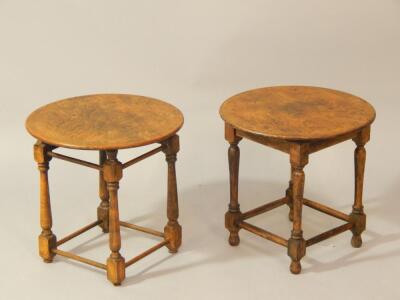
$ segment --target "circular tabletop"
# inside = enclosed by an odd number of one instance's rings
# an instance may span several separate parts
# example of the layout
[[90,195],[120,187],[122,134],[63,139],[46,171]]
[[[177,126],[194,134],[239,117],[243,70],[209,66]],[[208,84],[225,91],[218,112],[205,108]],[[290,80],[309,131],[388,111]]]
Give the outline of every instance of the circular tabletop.
[[183,115],[177,108],[163,101],[142,96],[119,94],[97,94],[70,98],[54,102],[44,106],[31,113],[26,121],[26,128],[30,134],[39,140],[52,145],[77,149],[107,150],[128,148],[140,146],[162,141],[176,133],[183,126]]
[[241,93],[230,98],[223,103],[220,109],[220,115],[225,122],[237,129],[254,134],[272,138],[284,139],[288,141],[307,141],[327,139],[332,138],[361,129],[371,124],[375,118],[375,110],[368,102],[356,96],[343,92],[325,88],[301,86],[280,86],[256,89]]

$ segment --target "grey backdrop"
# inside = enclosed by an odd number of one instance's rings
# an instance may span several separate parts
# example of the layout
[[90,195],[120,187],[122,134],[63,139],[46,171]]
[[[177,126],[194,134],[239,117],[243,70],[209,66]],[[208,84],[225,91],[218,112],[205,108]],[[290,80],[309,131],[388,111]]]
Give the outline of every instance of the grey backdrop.
[[[111,297],[133,299],[321,299],[399,299],[400,257],[399,179],[400,175],[398,130],[400,62],[400,0],[278,1],[236,0],[170,1],[40,0],[34,1],[0,0],[0,99],[1,161],[0,242],[2,256],[0,274],[0,299],[98,299]],[[59,258],[51,265],[43,264],[37,255],[38,215],[38,173],[32,157],[33,139],[24,130],[24,121],[29,112],[51,101],[71,96],[101,92],[116,92],[142,94],[166,100],[180,108],[185,115],[185,124],[181,132],[181,149],[177,166],[184,243],[179,254],[172,256],[162,250],[129,268],[123,288],[115,288],[107,282],[103,272]],[[350,234],[346,233],[307,249],[302,276],[293,276],[288,272],[289,260],[283,248],[243,232],[241,246],[233,249],[227,245],[223,219],[228,200],[227,145],[223,138],[223,124],[218,113],[220,102],[235,93],[257,87],[284,84],[301,84],[323,86],[350,92],[363,97],[376,107],[377,117],[367,149],[367,163],[364,196],[368,222],[363,249],[353,249],[350,245]],[[52,161],[50,175],[55,234],[60,237],[93,220],[98,205],[96,172],[60,161]],[[152,158],[127,171],[121,183],[121,218],[160,229],[165,223],[166,164],[162,155]],[[286,188],[289,175],[288,156],[249,142],[241,142],[240,199],[244,210],[281,196]],[[306,195],[344,211],[350,211],[353,194],[353,143],[347,142],[311,156],[306,172]],[[107,237],[93,231],[63,247],[94,259],[104,260],[108,254]],[[255,219],[253,223],[283,235],[288,235],[290,230],[286,206]],[[140,234],[124,231],[122,253],[127,259],[157,242]],[[336,221],[305,208],[304,234],[308,237],[335,225]],[[63,151],[77,157],[97,161],[96,152]],[[143,152],[145,148],[120,152],[122,160]]]

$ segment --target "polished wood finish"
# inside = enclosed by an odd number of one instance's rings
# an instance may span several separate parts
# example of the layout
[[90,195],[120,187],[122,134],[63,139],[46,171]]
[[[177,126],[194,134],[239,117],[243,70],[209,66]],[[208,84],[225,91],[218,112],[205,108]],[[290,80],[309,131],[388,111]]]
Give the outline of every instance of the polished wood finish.
[[164,233],[160,232],[156,230],[133,224],[128,223],[126,222],[120,221],[120,226],[136,230],[142,232],[150,234],[156,236],[161,237],[165,237]]
[[57,241],[56,245],[59,246],[76,237],[91,229],[96,226],[100,224],[102,222],[99,220],[94,222],[93,222],[74,232],[61,239]]
[[92,163],[82,160],[74,158],[64,155],[50,151],[48,151],[48,155],[54,158],[56,158],[70,162],[84,166],[95,169],[100,170],[101,170],[101,166],[96,164]]
[[357,146],[354,153],[355,177],[355,187],[354,202],[352,211],[351,215],[351,220],[354,224],[354,227],[352,229],[353,236],[351,241],[352,247],[359,248],[362,244],[361,233],[365,230],[366,226],[366,216],[364,212],[362,201],[363,186],[364,178],[364,172],[365,168],[366,156],[365,144],[369,141],[370,137],[370,127],[367,127],[359,132],[357,136],[353,139]]
[[101,150],[100,152],[99,150],[99,163],[101,167],[100,171],[99,172],[99,197],[101,201],[99,206],[97,209],[97,215],[98,219],[101,223],[99,224],[105,234],[109,232],[109,193],[107,187],[106,181],[104,179],[104,174],[103,170],[104,164],[107,158],[106,152]]
[[332,229],[322,233],[309,239],[306,241],[306,245],[307,247],[322,241],[331,237],[337,235],[350,229],[353,229],[351,228],[355,225],[352,223],[345,223],[345,224],[338,226]]
[[292,191],[293,227],[291,233],[291,237],[288,241],[288,255],[291,257],[292,261],[290,265],[290,271],[294,274],[300,273],[301,269],[300,259],[305,255],[306,247],[304,237],[303,239],[302,224],[302,203],[304,188],[305,175],[303,169],[308,162],[308,155],[307,151],[308,149],[307,145],[292,143],[290,151],[290,161],[292,169],[291,179],[292,183]]
[[168,245],[169,241],[167,240],[165,240],[161,242],[145,251],[139,255],[129,260],[125,263],[125,267],[128,267],[133,264],[145,257],[159,249],[164,246]]
[[[61,250],[56,248],[49,249],[54,257],[55,253],[56,254],[75,260],[82,262],[101,269],[108,270],[108,265],[77,255],[73,253]],[[78,236],[102,223],[101,219],[97,221],[93,222],[70,234],[58,241],[57,240],[56,246],[59,246]],[[169,240],[163,239],[163,241],[159,243],[130,260],[125,263],[125,268],[129,266],[164,246],[168,245]],[[120,226],[132,229],[150,234],[156,236],[164,238],[164,233],[151,229],[140,226],[126,222],[120,221]],[[119,283],[115,283],[115,285],[119,285]]]
[[229,209],[225,216],[225,227],[230,231],[229,240],[230,245],[235,246],[239,245],[240,239],[238,234],[240,227],[237,225],[240,221],[241,214],[240,207],[238,200],[238,186],[239,170],[240,150],[238,144],[242,138],[236,135],[235,129],[227,124],[225,124],[225,138],[230,144],[228,151],[229,168],[230,178],[230,198]]
[[243,138],[245,138],[264,145],[286,153],[289,153],[290,149],[290,143],[285,141],[280,140],[275,138],[261,137],[258,135],[246,132],[245,131],[236,129],[235,131],[237,135]]
[[139,156],[124,163],[123,166],[124,169],[145,159],[161,151],[162,151],[163,147],[164,146],[160,146]]
[[256,89],[238,94],[225,101],[221,106],[220,113],[224,121],[239,130],[264,137],[290,141],[312,141],[328,139],[343,135],[347,133],[360,130],[372,123],[375,117],[375,112],[372,106],[364,100],[351,94],[325,88],[302,86],[281,86]]
[[182,240],[182,229],[178,221],[179,213],[178,202],[177,185],[176,176],[175,163],[177,159],[177,154],[180,148],[179,142],[179,138],[176,134],[175,136],[169,139],[163,143],[163,151],[165,154],[168,167],[168,175],[167,198],[167,210],[168,224],[164,227],[164,231],[165,239],[169,242],[167,246],[171,254],[172,253],[176,253],[181,244]]
[[[223,103],[220,110],[221,117],[225,122],[225,138],[230,145],[228,152],[230,179],[230,201],[228,211],[225,216],[225,225],[229,232],[229,242],[233,247],[239,244],[239,229],[244,229],[288,248],[288,254],[291,259],[290,270],[294,275],[301,272],[301,259],[305,256],[307,247],[348,230],[352,230],[353,236],[351,242],[354,248],[362,245],[361,234],[365,229],[366,219],[362,203],[362,195],[366,153],[364,145],[369,141],[371,124],[375,118],[375,112],[372,106],[360,98],[343,92],[322,88],[298,86],[282,86],[280,87],[262,88],[242,93],[232,97]],[[290,155],[291,176],[285,197],[261,206],[244,213],[240,212],[238,199],[239,141],[243,138],[281,151]],[[310,154],[350,139],[353,139],[357,146],[354,154],[355,168],[355,192],[353,208],[350,215],[344,213],[314,201],[304,198],[305,168]],[[293,222],[291,235],[288,240],[246,222],[244,220],[268,211],[283,204],[289,205],[289,219]],[[347,222],[342,225],[317,235],[307,240],[303,239],[302,222],[302,205],[306,205],[321,212]]]
[[[115,285],[120,285],[124,279],[126,268],[157,250],[165,246],[173,253],[177,252],[182,242],[182,229],[178,221],[179,214],[177,184],[175,164],[179,147],[179,138],[176,134],[183,122],[183,116],[175,107],[159,100],[138,96],[109,94],[78,97],[64,100],[42,107],[30,115],[26,123],[27,130],[40,140],[34,145],[34,156],[40,172],[40,222],[42,229],[39,239],[39,253],[45,262],[51,262],[56,254],[102,269],[106,270],[108,279]],[[99,174],[99,193],[100,203],[97,209],[97,220],[66,236],[58,241],[52,231],[52,219],[48,178],[49,161],[53,158],[59,159],[98,170]],[[119,183],[123,175],[123,170],[161,151],[165,153],[168,171],[167,212],[168,221],[163,232],[119,220],[118,195]],[[109,233],[109,242],[110,254],[105,264],[57,248],[63,244],[97,226],[105,233]],[[120,253],[121,245],[120,226],[139,231],[162,238],[161,242],[126,262]],[[59,147],[94,150],[99,151],[99,164],[93,163],[54,152],[52,151]],[[117,158],[118,149],[154,143],[162,144],[158,147],[124,163],[120,162]]]
[[309,152],[310,154],[324,149],[342,142],[352,139],[356,136],[359,131],[351,131],[351,132],[332,138],[324,140],[314,142],[309,144]]
[[54,255],[56,254],[84,263],[98,268],[106,270],[107,268],[107,266],[106,265],[84,257],[74,254],[70,252],[65,251],[58,249],[53,249],[51,250]]
[[56,237],[51,230],[52,226],[52,216],[50,200],[49,185],[48,176],[49,162],[52,158],[48,156],[47,152],[51,150],[51,146],[49,146],[39,141],[34,145],[34,157],[36,162],[37,162],[40,173],[40,223],[42,231],[38,238],[39,242],[39,255],[43,258],[44,262],[52,262],[54,255],[50,249],[56,248]]
[[117,159],[117,150],[106,151],[107,158],[103,165],[104,179],[106,183],[109,196],[110,205],[109,210],[109,244],[111,253],[107,261],[107,278],[115,285],[120,285],[125,277],[125,261],[119,251],[121,247],[121,240],[119,220],[118,197],[119,182],[122,177],[122,164]]
[[29,116],[26,122],[26,127],[30,134],[44,143],[69,148],[79,149],[108,150],[128,148],[146,145],[165,140],[174,135],[183,125],[183,115],[177,108],[165,102],[155,99],[141,96],[118,94],[100,94],[83,96],[66,99],[51,103],[36,110]]
[[245,220],[266,212],[283,205],[287,203],[288,200],[287,197],[286,197],[279,199],[263,205],[248,211],[241,214],[241,220]]
[[342,212],[341,212],[329,207],[315,201],[303,198],[303,205],[305,205],[316,210],[324,213],[342,220],[348,222],[351,220],[350,216]]
[[[289,208],[289,212],[288,217],[290,221],[293,221],[293,184],[292,179],[290,179],[288,188],[287,188],[286,192],[287,204]],[[293,172],[293,167],[291,167],[290,176],[290,178]]]
[[277,235],[265,230],[253,225],[243,221],[238,224],[239,227],[255,234],[261,237],[286,247],[288,246],[288,240],[285,239]]

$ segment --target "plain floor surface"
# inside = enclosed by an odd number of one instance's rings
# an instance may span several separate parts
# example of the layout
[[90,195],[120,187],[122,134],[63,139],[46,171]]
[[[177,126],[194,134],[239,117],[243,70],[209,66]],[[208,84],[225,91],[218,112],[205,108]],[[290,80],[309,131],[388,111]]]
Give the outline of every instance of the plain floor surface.
[[[2,139],[0,150],[0,183],[2,195],[0,202],[0,246],[2,257],[0,264],[0,299],[326,299],[399,299],[400,257],[400,189],[399,132],[400,28],[400,0],[316,1],[238,1],[132,1],[0,0],[0,130]],[[51,101],[72,96],[103,92],[135,93],[163,99],[179,107],[185,116],[177,165],[181,223],[183,227],[183,244],[178,254],[173,255],[162,249],[127,269],[127,277],[121,287],[114,287],[106,279],[105,272],[58,257],[53,264],[44,264],[37,254],[37,236],[40,232],[38,204],[38,174],[32,155],[33,139],[24,130],[24,120],[32,110]],[[223,99],[252,87],[297,84],[323,86],[346,91],[367,99],[377,109],[377,118],[372,128],[371,141],[368,145],[364,197],[367,225],[362,249],[350,247],[350,233],[345,233],[308,248],[301,275],[296,276],[289,273],[290,260],[284,248],[241,230],[241,246],[228,246],[224,218],[229,198],[227,148],[218,109]],[[53,159],[50,171],[50,181],[55,233],[59,238],[94,220],[98,203],[97,171]],[[160,154],[126,170],[120,185],[121,219],[162,230],[166,222],[166,162]],[[287,186],[290,166],[287,155],[244,140],[241,146],[240,187],[240,203],[243,211],[282,197]],[[305,196],[346,212],[350,211],[353,198],[353,143],[349,141],[312,155],[306,169]],[[103,262],[109,254],[106,236],[97,228],[61,247]],[[250,220],[254,224],[288,238],[290,230],[286,206]],[[128,259],[158,242],[156,238],[124,229],[121,254]],[[340,224],[337,220],[306,208],[304,212],[304,236],[309,237]],[[59,150],[63,153],[96,162],[98,156],[95,152]],[[124,161],[152,147],[120,151],[120,159]]]

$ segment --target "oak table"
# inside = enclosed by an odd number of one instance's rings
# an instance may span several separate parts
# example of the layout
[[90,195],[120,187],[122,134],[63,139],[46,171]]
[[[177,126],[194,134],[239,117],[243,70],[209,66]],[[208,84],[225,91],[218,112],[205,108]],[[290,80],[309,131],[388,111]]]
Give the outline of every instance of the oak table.
[[[26,122],[27,131],[37,139],[34,149],[34,156],[40,172],[40,223],[42,231],[39,237],[39,253],[45,262],[51,262],[56,254],[106,270],[108,279],[115,285],[120,285],[125,277],[125,268],[160,248],[166,245],[172,254],[177,251],[181,243],[181,227],[178,222],[178,203],[175,164],[177,153],[179,149],[179,138],[176,133],[183,126],[183,115],[177,108],[163,101],[141,96],[118,94],[98,94],[65,99],[44,106],[31,113]],[[97,211],[97,220],[59,240],[52,231],[52,217],[50,201],[48,174],[49,162],[53,157],[94,169],[99,172],[99,194],[101,201]],[[124,169],[160,151],[165,153],[168,166],[167,223],[163,232],[120,221],[118,205],[118,188]],[[111,253],[105,264],[59,249],[60,245],[98,225],[102,231],[109,234],[109,244]],[[143,253],[127,261],[120,254],[121,243],[120,226],[136,230],[160,237],[162,241]],[[86,150],[99,150],[99,165],[53,152],[58,147]],[[159,142],[158,147],[122,164],[117,158],[118,149],[138,147]]]
[[[230,144],[228,152],[230,179],[230,200],[229,209],[225,216],[225,226],[230,231],[229,242],[233,247],[239,244],[239,230],[244,229],[287,248],[291,260],[290,271],[295,274],[301,273],[300,259],[305,255],[307,247],[350,229],[353,234],[351,243],[354,248],[362,245],[361,234],[366,228],[366,216],[363,209],[362,198],[364,171],[366,156],[365,145],[370,139],[370,126],[375,118],[374,108],[368,103],[360,98],[347,93],[324,88],[301,86],[281,86],[256,89],[235,95],[224,102],[220,109],[220,114],[225,123],[225,138]],[[290,154],[291,178],[285,197],[243,213],[240,210],[238,199],[239,148],[238,143],[244,138]],[[350,139],[357,145],[354,154],[355,168],[355,194],[352,212],[347,214],[303,197],[305,175],[303,169],[307,165],[309,155],[318,151]],[[286,239],[249,223],[246,220],[285,204],[290,207],[289,218],[293,223],[290,239]],[[344,224],[306,240],[302,237],[302,205],[307,206],[344,221]]]

